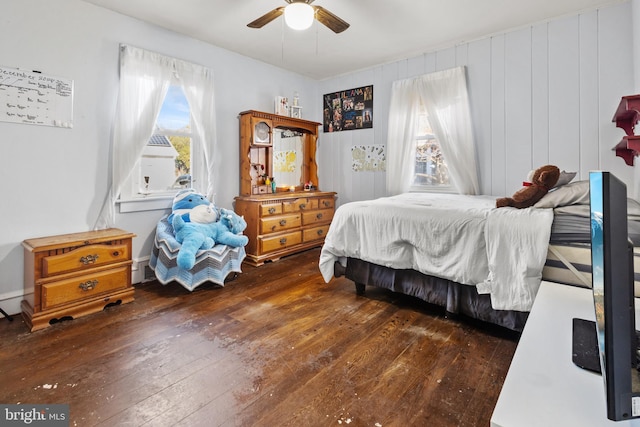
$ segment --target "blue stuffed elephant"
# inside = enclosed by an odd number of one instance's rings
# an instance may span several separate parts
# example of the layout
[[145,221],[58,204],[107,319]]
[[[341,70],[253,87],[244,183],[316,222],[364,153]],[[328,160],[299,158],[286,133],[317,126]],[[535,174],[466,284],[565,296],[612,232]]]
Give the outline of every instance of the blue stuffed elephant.
[[[194,208],[191,219],[195,217],[206,218],[208,214],[213,220],[209,222],[186,222],[181,215],[174,215],[172,221],[174,232],[176,239],[181,245],[177,258],[177,264],[181,269],[190,270],[195,265],[196,255],[199,250],[206,250],[212,248],[216,243],[234,247],[246,246],[249,237],[239,234],[247,226],[243,218],[231,211],[223,209],[220,212],[220,220],[215,220],[219,217],[217,212],[211,212],[211,206],[200,205]],[[205,213],[199,214],[200,209]]]

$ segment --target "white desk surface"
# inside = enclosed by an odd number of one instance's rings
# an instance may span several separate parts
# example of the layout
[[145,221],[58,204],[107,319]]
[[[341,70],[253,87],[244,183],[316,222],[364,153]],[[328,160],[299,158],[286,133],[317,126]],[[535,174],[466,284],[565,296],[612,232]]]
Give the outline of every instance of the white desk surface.
[[[543,281],[524,329],[491,419],[491,427],[501,427],[598,426],[640,426],[640,418],[626,421],[612,421],[606,418],[605,390],[602,376],[582,369],[572,363],[572,319],[576,317],[591,320],[595,319],[591,290]],[[636,299],[636,320],[640,319],[639,305]]]

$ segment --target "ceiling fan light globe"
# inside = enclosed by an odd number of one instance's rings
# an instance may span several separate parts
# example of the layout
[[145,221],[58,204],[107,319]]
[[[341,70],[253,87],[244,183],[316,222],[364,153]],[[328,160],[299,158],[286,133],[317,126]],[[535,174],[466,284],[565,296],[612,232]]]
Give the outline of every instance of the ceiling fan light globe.
[[307,29],[312,25],[314,17],[314,12],[313,7],[306,3],[291,3],[284,8],[284,18],[287,26],[295,30],[303,30]]

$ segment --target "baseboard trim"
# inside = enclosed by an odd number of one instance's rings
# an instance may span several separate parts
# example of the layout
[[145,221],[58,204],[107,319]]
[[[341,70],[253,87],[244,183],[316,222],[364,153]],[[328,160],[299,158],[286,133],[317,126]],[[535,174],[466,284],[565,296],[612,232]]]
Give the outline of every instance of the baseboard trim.
[[[10,315],[15,316],[20,315],[21,311],[21,302],[24,298],[23,291],[14,291],[0,295],[0,306],[4,311]],[[5,317],[0,314],[0,318]]]
[[137,258],[133,260],[132,271],[132,283],[135,284],[147,282],[154,280],[155,276],[152,271],[149,267],[150,255],[145,257]]

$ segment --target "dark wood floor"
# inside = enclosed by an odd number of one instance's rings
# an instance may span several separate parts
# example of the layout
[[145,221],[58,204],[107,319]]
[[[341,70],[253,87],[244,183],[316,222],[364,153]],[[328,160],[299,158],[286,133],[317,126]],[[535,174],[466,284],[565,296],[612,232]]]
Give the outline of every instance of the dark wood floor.
[[243,266],[243,274],[222,288],[207,284],[190,293],[178,284],[163,286],[154,281],[136,286],[136,300],[129,304],[109,308],[100,313],[54,325],[42,331],[30,333],[18,315],[13,322],[0,319],[0,403],[70,403],[71,426],[348,426],[487,426],[518,340],[514,334],[461,319],[444,319],[441,309],[379,289],[368,288],[366,296],[356,296],[353,283],[341,277],[326,285],[318,272],[318,248],[259,267]]

